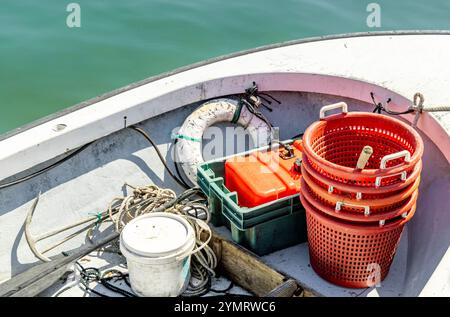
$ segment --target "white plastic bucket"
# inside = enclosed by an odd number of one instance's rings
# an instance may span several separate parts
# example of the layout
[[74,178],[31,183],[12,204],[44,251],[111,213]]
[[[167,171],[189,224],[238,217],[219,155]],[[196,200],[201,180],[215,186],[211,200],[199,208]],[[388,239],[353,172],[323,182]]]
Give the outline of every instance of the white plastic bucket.
[[191,252],[194,248],[196,240],[194,230],[185,218],[174,214],[160,212],[139,216],[128,223],[124,228],[120,236],[120,247],[122,254],[126,257],[131,287],[138,296],[160,297],[177,296],[185,290],[189,282],[190,276],[190,264]]

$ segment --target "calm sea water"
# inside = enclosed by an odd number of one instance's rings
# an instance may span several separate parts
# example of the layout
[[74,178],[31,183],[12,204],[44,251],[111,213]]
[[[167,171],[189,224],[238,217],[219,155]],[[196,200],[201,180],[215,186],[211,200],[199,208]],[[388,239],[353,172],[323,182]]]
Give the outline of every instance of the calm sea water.
[[[272,43],[319,35],[366,31],[374,31],[398,29],[450,29],[450,0],[421,1],[403,0],[366,1],[346,0],[205,0],[38,0],[0,0],[0,133],[4,132],[87,99],[138,80],[185,65],[220,55]],[[81,28],[68,28],[66,24],[66,7],[71,2],[79,3],[81,10]],[[377,2],[381,7],[381,28],[369,28],[366,23],[367,14],[366,7],[371,2]]]

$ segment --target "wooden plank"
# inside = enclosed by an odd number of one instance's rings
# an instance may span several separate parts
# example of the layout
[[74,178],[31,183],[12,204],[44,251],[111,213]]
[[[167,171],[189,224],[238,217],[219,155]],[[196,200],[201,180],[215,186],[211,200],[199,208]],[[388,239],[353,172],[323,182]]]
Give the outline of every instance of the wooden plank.
[[267,266],[255,257],[250,255],[228,241],[224,240],[222,243],[222,255],[221,266],[226,272],[228,277],[242,287],[251,291],[258,296],[263,296],[284,282],[285,278],[284,276]]
[[50,287],[61,279],[69,269],[68,266],[61,266],[45,276],[45,278],[42,278],[37,282],[32,283],[26,287],[22,288],[10,295],[10,297],[32,297],[36,296],[46,289]]
[[15,276],[1,284],[0,285],[0,297],[14,296],[16,294],[26,297],[36,296],[48,287],[48,277],[55,278],[59,273],[61,277],[66,270],[69,264],[118,238],[119,234],[118,233],[114,233],[93,244],[86,245],[75,251],[67,257],[61,256],[56,257],[50,262],[37,265],[26,271]]
[[[296,280],[274,269],[268,265],[258,256],[254,254],[237,244],[224,238],[214,231],[211,243],[214,252],[218,255],[220,262],[220,267],[228,278],[245,289],[258,296],[265,296],[275,289],[279,287],[289,280]],[[297,280],[298,289],[295,293],[304,296],[316,296],[316,294],[302,286]]]

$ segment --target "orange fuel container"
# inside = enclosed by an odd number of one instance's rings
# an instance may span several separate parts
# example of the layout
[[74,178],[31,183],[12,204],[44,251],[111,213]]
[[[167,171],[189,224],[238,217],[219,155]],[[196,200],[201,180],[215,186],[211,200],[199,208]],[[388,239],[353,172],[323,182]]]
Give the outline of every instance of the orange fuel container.
[[302,145],[301,140],[296,140],[291,144],[267,151],[258,151],[242,156],[235,156],[229,159],[225,163],[225,185],[229,191],[238,193],[238,205],[244,207],[254,207],[278,199],[300,193]]

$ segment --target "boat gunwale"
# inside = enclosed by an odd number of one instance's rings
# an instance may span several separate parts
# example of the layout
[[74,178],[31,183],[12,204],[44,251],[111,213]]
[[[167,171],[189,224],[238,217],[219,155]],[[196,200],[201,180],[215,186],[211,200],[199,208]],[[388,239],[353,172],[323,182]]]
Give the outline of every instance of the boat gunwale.
[[89,106],[127,91],[134,89],[152,82],[166,78],[180,73],[211,64],[233,58],[253,53],[300,44],[339,39],[377,36],[402,35],[450,35],[450,30],[400,30],[398,31],[393,30],[389,31],[361,32],[326,35],[293,40],[260,46],[255,48],[244,50],[218,56],[177,68],[173,70],[161,73],[113,90],[76,104],[18,127],[9,131],[0,134],[0,142],[21,133],[40,125]]

